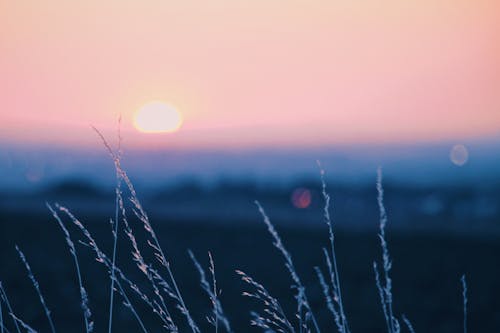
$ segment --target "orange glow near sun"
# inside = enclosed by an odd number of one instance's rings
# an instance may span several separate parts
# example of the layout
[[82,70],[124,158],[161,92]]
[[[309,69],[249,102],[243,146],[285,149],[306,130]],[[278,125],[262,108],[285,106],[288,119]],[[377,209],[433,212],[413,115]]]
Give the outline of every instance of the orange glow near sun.
[[135,113],[134,120],[134,124],[135,128],[144,133],[166,133],[178,131],[182,125],[182,117],[178,110],[177,110],[171,105],[158,101],[154,101],[144,105]]

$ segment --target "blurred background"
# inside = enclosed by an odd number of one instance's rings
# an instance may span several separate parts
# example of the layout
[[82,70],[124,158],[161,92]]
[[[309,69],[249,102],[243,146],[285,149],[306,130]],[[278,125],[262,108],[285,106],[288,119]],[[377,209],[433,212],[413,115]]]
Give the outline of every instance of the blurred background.
[[[82,330],[76,278],[66,243],[45,204],[57,202],[70,208],[88,227],[109,254],[113,243],[109,219],[114,217],[116,177],[113,162],[94,127],[104,135],[113,149],[123,149],[122,165],[128,173],[170,259],[196,319],[206,331],[210,304],[199,286],[198,275],[186,252],[191,248],[205,266],[207,250],[214,254],[222,301],[236,331],[251,332],[249,311],[259,306],[240,294],[246,287],[233,271],[242,269],[264,285],[283,302],[286,312],[293,314],[294,300],[286,270],[253,202],[259,199],[283,238],[306,285],[313,306],[326,330],[333,327],[312,267],[323,266],[321,247],[328,245],[318,160],[325,172],[337,238],[337,250],[347,315],[353,332],[383,332],[385,328],[371,264],[379,259],[376,169],[382,166],[389,222],[388,238],[393,264],[395,312],[410,317],[417,331],[455,332],[462,329],[461,274],[467,275],[469,287],[469,328],[487,332],[500,330],[500,265],[500,77],[500,5],[494,1],[320,1],[159,1],[127,2],[110,0],[72,3],[57,1],[0,1],[0,278],[17,313],[36,329],[49,329],[30,283],[13,247],[17,243],[24,251],[40,283],[59,330]],[[106,331],[110,280],[86,247],[78,247],[98,333]],[[118,262],[133,277],[142,280],[130,257],[127,240],[120,235]],[[133,331],[136,324],[126,308],[117,300],[115,329]],[[139,307],[150,327],[159,327],[147,310]],[[140,244],[146,245],[141,225],[133,223]],[[75,241],[82,238],[77,229],[69,228]]]

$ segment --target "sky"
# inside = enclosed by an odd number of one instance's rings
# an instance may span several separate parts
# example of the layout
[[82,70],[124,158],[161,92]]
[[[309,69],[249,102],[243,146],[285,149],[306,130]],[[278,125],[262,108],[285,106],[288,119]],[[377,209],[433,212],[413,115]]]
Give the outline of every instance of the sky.
[[[252,0],[170,1],[162,0],[12,1],[0,0],[0,143],[9,144],[92,147],[99,142],[89,126],[94,125],[107,135],[114,135],[121,114],[124,142],[127,146],[143,148],[185,148],[306,147],[345,144],[459,140],[500,136],[500,2],[481,0],[377,0],[356,1],[312,0],[304,1]],[[132,123],[134,112],[152,100],[172,104],[182,115],[183,125],[176,133],[152,134],[137,132]]]

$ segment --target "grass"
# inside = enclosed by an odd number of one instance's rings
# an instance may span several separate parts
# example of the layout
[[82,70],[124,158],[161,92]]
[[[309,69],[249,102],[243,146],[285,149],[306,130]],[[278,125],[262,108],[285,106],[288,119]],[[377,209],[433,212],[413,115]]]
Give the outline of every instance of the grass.
[[[138,309],[147,308],[156,318],[163,331],[201,333],[198,317],[191,314],[175,277],[169,258],[163,250],[150,220],[140,201],[135,188],[121,164],[121,148],[114,150],[97,130],[114,163],[117,179],[114,217],[111,221],[113,240],[112,252],[109,256],[103,251],[85,225],[67,208],[56,203],[47,207],[62,231],[74,263],[80,296],[82,316],[82,329],[87,333],[95,331],[89,299],[80,268],[77,245],[82,246],[93,253],[97,261],[107,269],[110,284],[109,295],[108,333],[113,331],[115,299],[115,292],[137,323],[137,330],[146,333],[158,331],[158,327],[148,327],[143,319],[144,312]],[[277,250],[281,255],[288,272],[296,303],[295,313],[286,313],[277,298],[273,297],[263,285],[243,271],[236,271],[248,288],[242,295],[257,301],[258,309],[251,311],[249,323],[265,332],[320,333],[323,326],[318,320],[313,307],[309,300],[307,291],[295,266],[291,255],[262,205],[256,200],[257,208]],[[339,333],[350,333],[349,322],[343,303],[340,273],[337,264],[334,225],[331,213],[331,199],[326,187],[325,172],[319,164],[324,204],[323,216],[328,229],[329,247],[323,249],[324,267],[314,267],[324,299],[324,305],[331,315],[330,319]],[[387,215],[384,204],[384,195],[382,183],[382,172],[379,168],[377,175],[377,198],[380,214],[379,233],[381,260],[374,262],[374,287],[378,290],[380,302],[388,333],[398,333],[405,329],[411,333],[416,332],[407,316],[397,314],[393,305],[392,280],[390,275],[392,263],[386,236]],[[212,307],[211,315],[204,319],[212,326],[214,332],[233,332],[230,320],[224,310],[216,277],[214,257],[208,252],[208,274],[194,254],[188,251],[199,277],[201,287],[207,295]],[[21,332],[38,332],[14,313],[5,288],[0,281],[0,333]],[[121,268],[118,258],[120,248],[130,248],[129,257],[148,282],[148,288],[130,279]],[[16,247],[21,260],[27,269],[28,275],[37,293],[52,333],[56,333],[56,329],[39,285],[23,252]],[[147,236],[147,246],[141,247],[137,240],[130,216],[134,217]],[[467,333],[467,285],[464,275],[461,280],[463,300],[463,330]],[[73,224],[79,232],[75,237],[68,230],[67,223]],[[118,244],[121,239],[127,240],[128,245]],[[146,259],[152,256],[154,260],[150,262]],[[119,238],[121,232],[126,238]]]

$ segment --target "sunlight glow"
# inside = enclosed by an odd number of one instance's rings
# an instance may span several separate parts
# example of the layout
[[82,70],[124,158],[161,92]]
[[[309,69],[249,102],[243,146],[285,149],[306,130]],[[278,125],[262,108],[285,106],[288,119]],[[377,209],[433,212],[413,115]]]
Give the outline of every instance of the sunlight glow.
[[134,117],[134,126],[140,131],[146,133],[159,133],[176,132],[182,126],[182,118],[180,113],[172,106],[159,101],[155,101],[144,105],[137,111]]

